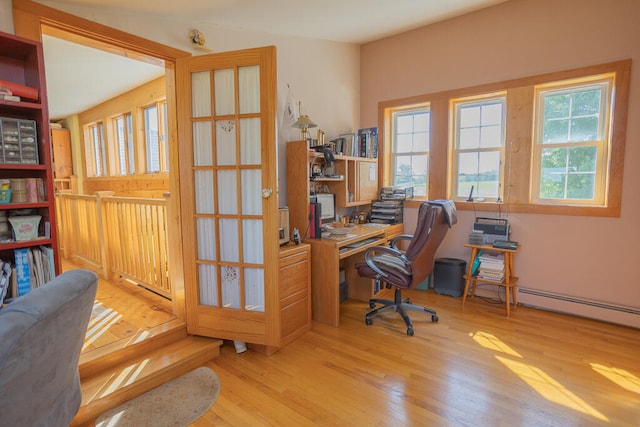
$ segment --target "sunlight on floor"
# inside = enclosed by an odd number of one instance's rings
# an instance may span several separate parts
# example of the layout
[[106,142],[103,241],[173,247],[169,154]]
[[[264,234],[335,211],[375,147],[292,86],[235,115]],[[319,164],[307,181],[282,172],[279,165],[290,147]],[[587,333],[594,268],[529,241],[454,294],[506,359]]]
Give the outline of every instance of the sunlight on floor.
[[503,353],[502,355],[494,355],[497,359],[537,392],[546,399],[550,401],[578,411],[603,421],[609,421],[607,417],[581,399],[539,368],[526,363],[520,360],[515,360],[505,357],[504,355],[513,356],[523,360],[523,357],[497,337],[491,334],[479,331],[479,332],[469,334],[473,340],[486,349],[497,351]]
[[515,357],[522,358],[522,356],[499,339],[493,335],[488,333],[482,332],[477,332],[473,334],[470,334],[474,340],[479,344],[485,348],[498,351]]
[[610,367],[595,363],[591,363],[592,369],[616,384],[634,393],[640,394],[640,378],[626,370]]
[[101,302],[97,301],[94,304],[92,315],[90,319],[85,337],[85,341],[83,346],[83,350],[94,343],[98,338],[108,331],[110,327],[118,322],[122,317],[122,315],[112,309],[104,307]]
[[548,400],[568,407],[599,419],[603,421],[609,421],[607,417],[588,404],[540,369],[525,363],[508,359],[500,356],[495,357],[500,361],[541,395]]
[[149,361],[149,359],[146,359],[141,362],[137,364],[131,365],[122,370],[109,384],[105,384],[106,388],[102,390],[101,396],[105,396],[116,390],[132,383],[138,378],[142,371]]

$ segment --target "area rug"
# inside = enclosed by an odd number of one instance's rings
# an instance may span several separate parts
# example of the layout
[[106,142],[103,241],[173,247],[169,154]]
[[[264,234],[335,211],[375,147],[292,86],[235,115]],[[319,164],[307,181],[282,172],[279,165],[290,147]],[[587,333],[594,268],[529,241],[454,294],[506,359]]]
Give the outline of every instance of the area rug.
[[206,367],[200,367],[143,394],[101,415],[96,421],[96,427],[135,427],[148,426],[159,427],[163,426],[186,427],[204,414],[211,406],[218,396],[220,388],[219,378],[214,371]]

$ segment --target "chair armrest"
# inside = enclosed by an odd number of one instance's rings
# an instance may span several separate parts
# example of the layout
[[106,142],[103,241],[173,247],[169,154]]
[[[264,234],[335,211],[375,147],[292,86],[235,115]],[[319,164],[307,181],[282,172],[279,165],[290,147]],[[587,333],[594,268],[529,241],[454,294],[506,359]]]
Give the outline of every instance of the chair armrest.
[[383,252],[387,253],[396,257],[404,264],[407,266],[412,264],[412,261],[407,258],[401,251],[395,248],[384,246],[376,246],[369,248],[365,251],[364,256],[365,261],[368,266],[379,275],[387,278],[388,274],[381,270],[376,264],[373,255],[374,253]]
[[396,243],[402,240],[408,240],[410,241],[413,237],[413,235],[407,234],[401,234],[399,235],[394,237],[390,242],[390,246],[393,248],[398,249],[396,245]]

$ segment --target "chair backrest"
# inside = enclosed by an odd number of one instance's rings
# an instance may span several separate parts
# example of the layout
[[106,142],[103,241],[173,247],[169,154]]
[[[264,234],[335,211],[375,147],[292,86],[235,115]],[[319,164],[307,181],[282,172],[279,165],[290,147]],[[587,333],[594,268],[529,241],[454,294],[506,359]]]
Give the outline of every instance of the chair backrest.
[[416,229],[412,238],[405,252],[405,256],[413,262],[411,266],[412,274],[412,280],[409,289],[424,281],[433,271],[435,259],[435,253],[445,236],[449,228],[449,224],[443,206],[430,204],[429,202],[423,202],[419,209]]
[[95,274],[86,270],[72,270],[33,290],[0,309],[0,424],[10,426],[68,426],[80,407],[81,397],[78,363],[95,298],[98,280]]

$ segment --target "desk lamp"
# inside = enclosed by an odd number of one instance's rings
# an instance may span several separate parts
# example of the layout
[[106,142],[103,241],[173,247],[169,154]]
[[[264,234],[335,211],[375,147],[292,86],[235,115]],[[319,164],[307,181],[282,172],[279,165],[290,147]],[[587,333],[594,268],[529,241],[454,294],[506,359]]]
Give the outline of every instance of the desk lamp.
[[[313,128],[318,126],[305,114],[303,115],[301,114],[298,118],[296,122],[292,126],[292,127],[300,129],[301,133],[301,140],[308,140],[308,128]],[[299,103],[299,112],[301,107]]]

